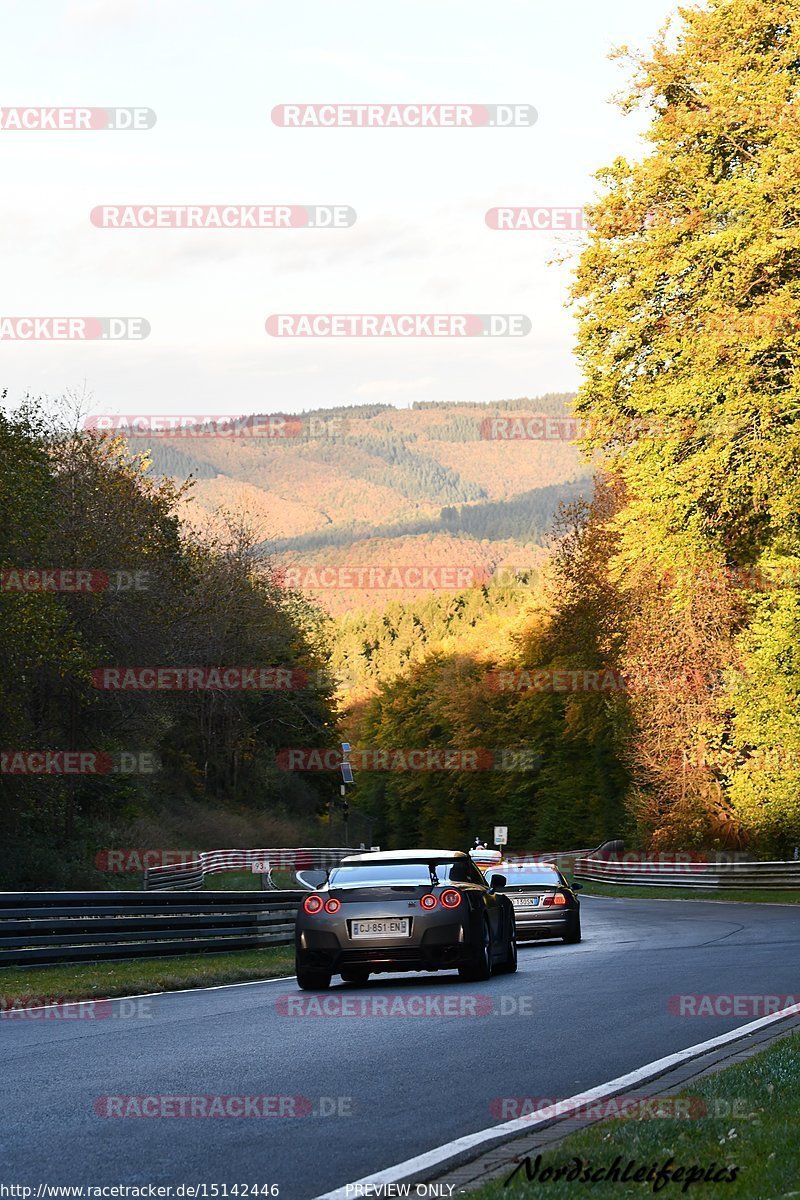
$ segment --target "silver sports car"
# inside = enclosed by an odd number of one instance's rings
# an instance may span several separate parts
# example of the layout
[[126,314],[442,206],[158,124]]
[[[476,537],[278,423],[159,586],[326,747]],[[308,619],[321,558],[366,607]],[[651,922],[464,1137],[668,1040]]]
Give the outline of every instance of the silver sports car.
[[507,880],[496,874],[487,880],[465,852],[442,850],[409,850],[367,853],[349,856],[331,871],[327,881],[305,897],[299,909],[296,926],[296,971],[299,988],[310,990],[327,989],[335,972],[346,982],[365,983],[371,973],[457,969],[462,979],[487,980],[492,972],[514,972],[517,965],[514,907],[502,892]]
[[576,893],[581,887],[580,883],[570,884],[554,864],[545,862],[531,864],[502,863],[501,869],[506,879],[504,891],[514,906],[519,939],[560,938],[567,943],[578,943],[581,939],[580,902]]

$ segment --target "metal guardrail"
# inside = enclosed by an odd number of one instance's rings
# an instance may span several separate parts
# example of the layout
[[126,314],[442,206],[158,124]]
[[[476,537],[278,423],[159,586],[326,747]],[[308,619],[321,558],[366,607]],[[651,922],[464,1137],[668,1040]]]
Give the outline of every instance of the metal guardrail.
[[587,857],[576,860],[573,872],[575,879],[611,884],[662,887],[791,889],[800,888],[800,861],[761,862],[753,860],[723,861],[719,860],[676,862],[647,861],[644,856],[637,856],[638,861],[628,862],[607,858]]
[[[205,876],[230,871],[250,871],[254,863],[269,861],[271,870],[287,869],[296,872],[322,870],[334,867],[347,855],[364,852],[365,846],[355,848],[330,847],[223,850],[200,852],[197,858],[185,863],[148,868],[144,872],[144,890],[200,890],[203,886]],[[622,843],[604,843],[604,847],[564,851],[512,853],[506,856],[506,861],[528,863],[541,860],[551,862],[563,869],[570,870],[576,858],[591,855],[607,846],[616,846]],[[272,886],[271,879],[267,878],[266,887]]]
[[[307,848],[282,848],[266,849],[240,849],[199,852],[198,858],[186,863],[144,869],[144,890],[202,890],[206,875],[235,871],[251,871],[254,863],[269,862],[271,870],[289,869],[293,871],[318,868],[323,869],[335,866],[347,855],[359,853],[364,848],[319,847]],[[266,876],[266,887],[273,887],[269,872]]]
[[[87,962],[250,949],[293,942],[296,911],[306,892],[301,890],[245,891],[198,891],[186,887],[178,892],[167,888],[144,891],[46,892],[0,892],[0,967]],[[336,865],[346,854],[358,852],[341,848],[308,848],[301,850],[212,852],[275,859],[276,867],[311,863],[319,868]],[[237,869],[230,866],[221,859],[214,864],[217,870]],[[608,867],[608,860],[580,859],[580,866],[598,861]],[[193,877],[190,869],[181,867],[183,880]],[[151,868],[165,873],[176,868]],[[562,857],[554,852],[550,859]]]
[[[143,887],[145,891],[203,890],[205,872],[203,868],[187,864],[187,868],[145,868],[144,872]],[[157,870],[163,870],[164,874],[158,875],[152,874]]]
[[293,941],[296,912],[304,893],[300,891],[230,891],[146,893],[105,891],[101,892],[73,892],[0,893],[0,966],[67,963],[246,949],[289,943]]
[[597,848],[586,848],[578,850],[510,853],[503,856],[503,862],[522,866],[540,863],[551,863],[561,871],[571,871],[575,862],[580,858],[593,855]]

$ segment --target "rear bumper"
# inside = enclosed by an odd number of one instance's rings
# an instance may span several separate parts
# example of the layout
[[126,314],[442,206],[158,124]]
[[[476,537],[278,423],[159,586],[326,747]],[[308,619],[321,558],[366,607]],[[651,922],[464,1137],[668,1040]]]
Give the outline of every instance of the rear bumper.
[[307,969],[328,971],[337,975],[342,969],[364,968],[373,973],[424,970],[453,969],[473,962],[475,950],[470,941],[468,931],[463,924],[450,923],[426,930],[420,939],[406,940],[401,944],[385,945],[376,940],[369,943],[355,943],[348,939],[344,944],[334,932],[322,930],[298,930],[296,941],[296,955],[298,964]]
[[569,910],[565,912],[555,913],[550,910],[545,910],[535,915],[515,910],[517,939],[546,938],[560,937],[569,932],[570,928],[579,920],[579,913],[575,910]]

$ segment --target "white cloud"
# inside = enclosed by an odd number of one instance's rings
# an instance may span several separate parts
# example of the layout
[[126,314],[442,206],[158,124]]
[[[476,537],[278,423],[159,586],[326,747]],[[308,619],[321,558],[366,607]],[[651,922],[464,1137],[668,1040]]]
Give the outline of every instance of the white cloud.
[[143,6],[140,0],[68,0],[64,10],[64,22],[69,26],[90,26],[94,28],[112,28],[129,26],[141,19]]

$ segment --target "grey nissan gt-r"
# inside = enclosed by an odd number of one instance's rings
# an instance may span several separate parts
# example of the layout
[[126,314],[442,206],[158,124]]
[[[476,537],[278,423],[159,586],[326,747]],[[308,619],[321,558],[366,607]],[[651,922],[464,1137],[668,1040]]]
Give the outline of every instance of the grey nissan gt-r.
[[295,942],[297,982],[302,990],[328,989],[333,974],[339,974],[346,983],[365,983],[371,973],[457,969],[462,980],[487,980],[491,974],[517,970],[515,917],[512,902],[501,892],[507,881],[500,874],[486,879],[465,852],[443,850],[410,850],[366,853],[349,856],[330,872],[328,880],[304,898],[297,915]]

